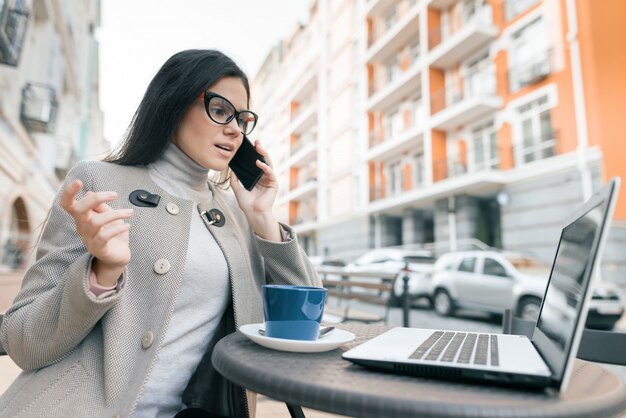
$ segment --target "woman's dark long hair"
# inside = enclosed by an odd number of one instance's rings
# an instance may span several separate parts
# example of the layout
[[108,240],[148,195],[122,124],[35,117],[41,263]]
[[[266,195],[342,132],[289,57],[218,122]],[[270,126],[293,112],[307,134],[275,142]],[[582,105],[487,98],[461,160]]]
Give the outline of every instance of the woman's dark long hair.
[[122,165],[145,165],[156,161],[164,152],[189,107],[198,97],[201,92],[225,77],[236,77],[241,79],[246,91],[249,105],[250,93],[249,84],[246,74],[228,57],[217,50],[185,50],[174,55],[165,62],[151,81],[137,110],[133,117],[120,146],[103,160]]

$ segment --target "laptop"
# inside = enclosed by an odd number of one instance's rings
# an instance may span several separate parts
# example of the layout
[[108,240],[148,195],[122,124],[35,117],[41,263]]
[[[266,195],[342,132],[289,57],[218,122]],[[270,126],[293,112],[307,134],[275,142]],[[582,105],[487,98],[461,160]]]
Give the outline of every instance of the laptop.
[[604,188],[594,195],[571,215],[563,227],[538,318],[531,338],[517,335],[411,328],[394,328],[344,353],[343,358],[357,364],[394,373],[436,378],[489,382],[536,389],[553,388],[561,392],[566,389],[587,317],[595,266],[601,258],[602,248],[605,242],[620,184],[619,178],[613,178]]

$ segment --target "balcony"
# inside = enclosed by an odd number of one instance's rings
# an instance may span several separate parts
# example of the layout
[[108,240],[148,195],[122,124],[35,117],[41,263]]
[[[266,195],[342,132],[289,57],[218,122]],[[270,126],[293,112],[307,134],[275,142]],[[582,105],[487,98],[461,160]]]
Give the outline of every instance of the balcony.
[[370,96],[366,104],[366,110],[384,110],[388,108],[393,104],[398,102],[410,92],[415,91],[420,87],[420,67],[415,60],[407,71],[393,78],[388,83],[379,85],[374,89],[374,94]]
[[16,67],[18,64],[28,23],[29,13],[24,0],[17,0],[13,2],[3,0],[0,4],[0,64],[3,64]]
[[437,68],[446,69],[461,61],[496,38],[498,34],[498,27],[493,23],[491,6],[484,6],[470,16],[462,16],[458,18],[463,22],[458,28],[451,31],[444,36],[441,27],[431,31],[429,38],[429,44],[431,48],[430,55],[430,65]]
[[458,83],[434,93],[431,99],[431,110],[433,114],[431,118],[431,127],[442,130],[455,128],[476,120],[496,111],[502,106],[502,99],[496,95],[496,83],[495,74],[490,72],[477,72]]
[[391,138],[380,142],[369,149],[366,155],[366,160],[384,160],[411,150],[415,147],[417,139],[423,134],[423,125],[421,126],[414,126]]
[[457,2],[459,0],[430,0],[430,2],[428,6],[433,8],[442,10],[447,9]]
[[48,85],[39,83],[27,83],[22,90],[22,98],[20,115],[20,119],[29,132],[49,133],[53,132],[55,123],[58,104],[54,88]]
[[300,167],[305,166],[315,159],[317,155],[317,142],[314,135],[307,135],[300,138],[294,143],[291,146],[291,155],[287,162],[287,166],[291,167],[296,166]]
[[408,10],[406,14],[399,19],[390,29],[371,40],[369,46],[366,56],[366,62],[380,62],[384,61],[391,55],[406,45],[411,44],[411,40],[419,35],[419,4],[416,3]]
[[525,61],[523,65],[513,65],[511,70],[509,72],[509,83],[511,91],[516,91],[526,86],[538,83],[544,80],[552,71],[552,50],[548,49],[535,55],[529,59]]
[[309,101],[304,107],[293,115],[290,124],[288,125],[288,129],[289,133],[294,134],[301,134],[305,132],[311,128],[314,124],[317,118],[317,110],[315,105],[313,101]]
[[289,201],[304,201],[313,197],[317,195],[317,178],[310,176],[302,176],[302,178],[299,178],[292,187],[290,191],[284,196],[284,200]]

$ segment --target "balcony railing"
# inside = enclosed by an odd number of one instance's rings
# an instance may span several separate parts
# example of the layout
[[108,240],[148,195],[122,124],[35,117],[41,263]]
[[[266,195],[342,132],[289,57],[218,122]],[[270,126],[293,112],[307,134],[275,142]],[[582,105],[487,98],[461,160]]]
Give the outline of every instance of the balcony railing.
[[[420,125],[425,125],[425,114],[424,107],[420,101],[417,106],[414,106],[411,112],[408,124],[403,124],[401,129],[387,135],[384,129],[380,128],[375,129],[369,133],[369,149],[387,140],[392,140],[393,138],[403,134],[408,131]],[[384,126],[388,117],[383,117],[382,125]]]
[[545,79],[552,71],[552,67],[551,63],[552,59],[552,51],[550,48],[535,55],[529,60],[520,66],[515,65],[509,72],[510,91],[516,91],[528,85],[535,84]]
[[504,11],[505,20],[509,20],[522,13],[529,9],[532,5],[539,3],[539,0],[504,0],[502,4]]
[[303,136],[296,140],[291,146],[291,152],[292,156],[294,154],[308,145],[313,143],[317,140],[316,139],[314,135],[306,135],[308,136]]
[[470,15],[468,15],[462,12],[455,12],[450,20],[459,24],[449,26],[447,31],[444,34],[442,26],[434,28],[429,31],[429,47],[431,50],[461,30],[470,25],[475,25],[479,26],[484,25],[490,25],[493,23],[492,16],[492,9],[488,6],[483,6]]
[[448,86],[433,93],[431,100],[431,113],[434,114],[446,108],[472,97],[483,97],[496,95],[496,82],[495,73],[491,71],[479,71],[467,76],[463,79],[452,83]]
[[373,81],[368,87],[368,92],[369,98],[389,85],[392,84],[397,80],[401,78],[408,72],[412,70],[419,60],[420,54],[419,50],[411,51],[408,57],[408,63],[404,70],[400,64],[389,74],[389,69],[385,66],[380,66]]
[[0,64],[4,64],[17,67],[21,53],[24,38],[28,22],[29,14],[24,0],[5,0],[1,2],[0,11]]
[[48,133],[53,132],[55,123],[58,104],[55,89],[49,85],[37,83],[27,83],[22,90],[22,97],[20,118],[25,127],[32,132]]

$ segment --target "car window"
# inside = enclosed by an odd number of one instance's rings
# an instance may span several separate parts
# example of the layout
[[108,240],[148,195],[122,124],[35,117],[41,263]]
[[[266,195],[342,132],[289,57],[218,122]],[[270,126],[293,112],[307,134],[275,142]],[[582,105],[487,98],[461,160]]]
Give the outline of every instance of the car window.
[[483,272],[486,275],[505,277],[509,276],[504,266],[497,261],[491,258],[487,257],[484,261]]
[[476,263],[476,257],[465,257],[461,262],[458,268],[459,271],[470,272],[474,272],[474,268]]
[[405,262],[413,263],[430,264],[434,264],[436,260],[434,257],[422,256],[405,256],[404,259]]

